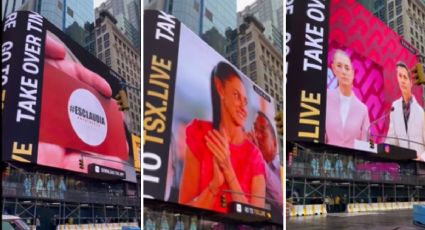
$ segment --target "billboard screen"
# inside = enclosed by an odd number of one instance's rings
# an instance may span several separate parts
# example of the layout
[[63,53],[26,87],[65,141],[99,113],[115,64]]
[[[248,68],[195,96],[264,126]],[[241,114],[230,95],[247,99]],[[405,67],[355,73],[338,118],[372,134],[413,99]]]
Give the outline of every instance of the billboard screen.
[[3,23],[2,49],[4,54],[2,60],[3,71],[2,80],[2,160],[6,162],[10,160],[58,168],[87,174],[91,176],[106,178],[116,178],[136,182],[134,167],[129,163],[129,142],[126,137],[127,132],[125,128],[124,115],[119,109],[116,101],[110,97],[120,89],[119,81],[115,73],[60,31],[48,21],[36,13],[23,11],[18,11],[9,15]]
[[[293,121],[296,125],[288,128],[288,140],[318,142],[348,148],[377,152],[376,148],[367,149],[370,143],[386,143],[416,151],[418,160],[425,161],[425,131],[422,87],[414,85],[411,70],[418,61],[416,49],[357,2],[332,0],[321,3],[316,1],[306,2],[295,2],[290,6],[291,12],[288,13],[288,35],[290,39],[287,45],[288,75],[288,106],[296,108],[298,112],[288,115],[288,122]],[[305,26],[300,28],[299,23],[296,19],[304,17]],[[303,50],[300,55],[290,52],[298,47]],[[298,81],[303,78],[306,82],[317,83],[303,85]],[[304,91],[303,95],[311,95],[311,98],[296,97]]]
[[275,114],[275,105],[273,99],[203,41],[195,34],[171,15],[156,11],[145,11],[145,66],[144,81],[145,91],[144,144],[143,164],[144,176],[144,193],[145,197],[163,200],[215,211],[226,214],[227,210],[223,203],[235,201],[270,210],[276,218],[282,222],[282,189],[280,177],[280,164],[278,144],[274,118]]

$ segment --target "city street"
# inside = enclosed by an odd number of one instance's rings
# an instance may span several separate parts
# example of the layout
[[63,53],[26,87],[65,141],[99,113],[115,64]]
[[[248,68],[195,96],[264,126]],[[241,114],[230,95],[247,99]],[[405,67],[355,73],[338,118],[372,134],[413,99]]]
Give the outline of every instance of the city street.
[[326,216],[296,217],[287,219],[287,229],[290,230],[294,229],[299,230],[318,230],[327,229],[350,230],[370,229],[377,230],[405,230],[425,229],[417,226],[412,223],[412,210],[400,210],[398,211],[372,212],[370,213],[333,213]]

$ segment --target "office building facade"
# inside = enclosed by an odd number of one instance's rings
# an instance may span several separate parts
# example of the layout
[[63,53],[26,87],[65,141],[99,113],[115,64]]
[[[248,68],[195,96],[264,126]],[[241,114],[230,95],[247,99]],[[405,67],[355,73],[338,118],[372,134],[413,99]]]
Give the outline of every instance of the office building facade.
[[135,47],[140,55],[140,46],[141,42],[140,31],[141,12],[140,5],[140,0],[107,0],[95,9],[95,15],[97,19],[99,17],[99,13],[105,10],[112,14],[117,21],[116,26],[121,32],[131,43],[133,47]]
[[253,16],[247,16],[237,31],[236,29],[232,33],[228,33],[229,37],[231,37],[231,42],[228,48],[228,53],[227,58],[247,76],[275,99],[277,110],[281,109],[281,103],[283,99],[283,56],[266,37],[263,33],[265,29],[263,25]]
[[264,31],[264,35],[273,45],[279,52],[283,53],[283,1],[277,0],[257,0],[252,4],[245,7],[242,11],[238,12],[238,27],[244,22],[244,18],[250,15],[256,17],[259,22],[261,22],[265,29]]
[[237,28],[236,0],[217,1],[213,0],[149,0],[144,2],[144,9],[152,9],[161,10],[173,15],[195,33],[198,35],[220,54],[224,56],[226,55],[226,48],[228,41],[226,38],[226,30],[230,29],[231,30]]
[[133,46],[126,36],[123,35],[120,29],[116,26],[117,20],[107,11],[101,11],[96,21],[93,34],[94,34],[96,51],[97,58],[103,62],[119,75],[128,87],[126,89],[130,107],[129,111],[126,114],[126,122],[130,132],[140,135],[141,126],[140,109],[141,101],[140,94],[141,70],[140,62],[141,62],[139,53]]

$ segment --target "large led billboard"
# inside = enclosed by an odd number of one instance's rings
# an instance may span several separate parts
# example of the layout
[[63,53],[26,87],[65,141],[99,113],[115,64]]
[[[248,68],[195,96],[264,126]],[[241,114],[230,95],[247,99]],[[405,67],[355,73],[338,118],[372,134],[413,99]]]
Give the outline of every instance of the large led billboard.
[[144,11],[145,56],[144,71],[144,151],[143,155],[144,197],[167,201],[223,213],[228,212],[226,204],[234,201],[269,210],[274,215],[273,221],[282,223],[282,187],[280,177],[280,167],[279,150],[274,118],[275,114],[275,103],[271,97],[174,17],[158,11]]
[[341,147],[376,152],[376,147],[368,147],[372,144],[385,143],[416,151],[416,160],[425,161],[425,129],[422,86],[415,86],[411,71],[418,61],[416,49],[362,6],[354,0],[348,1],[328,0],[330,1],[296,1],[288,2],[287,60],[287,99],[288,109],[294,113],[288,113],[287,140],[324,143]]
[[135,172],[129,161],[130,142],[126,139],[127,133],[124,121],[124,115],[119,109],[117,103],[112,97],[120,88],[120,81],[115,73],[105,65],[69,38],[43,17],[34,12],[18,11],[7,16],[3,23],[2,54],[2,161],[16,161],[41,165],[87,174],[94,177],[109,179],[119,179],[136,182]]

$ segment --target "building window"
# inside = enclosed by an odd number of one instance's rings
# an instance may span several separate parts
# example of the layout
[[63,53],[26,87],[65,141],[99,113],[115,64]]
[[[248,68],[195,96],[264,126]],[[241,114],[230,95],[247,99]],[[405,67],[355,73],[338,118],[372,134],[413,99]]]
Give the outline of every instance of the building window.
[[110,57],[110,49],[106,49],[105,52],[105,58]]
[[102,60],[103,58],[103,53],[99,53],[98,55],[98,59]]
[[402,5],[398,5],[397,7],[396,5],[396,15],[400,15],[402,11]]
[[258,80],[257,79],[257,75],[256,71],[253,71],[252,73],[251,71],[250,78],[254,81]]
[[251,40],[252,34],[250,31],[246,36],[246,40],[249,41]]
[[395,18],[394,17],[394,2],[391,2],[389,5],[389,19]]
[[242,56],[241,59],[241,65],[245,65],[247,61],[247,60],[246,56]]
[[243,47],[241,50],[241,55],[246,55],[246,47]]
[[105,60],[106,65],[111,66],[111,58],[110,57],[106,57]]
[[255,42],[251,42],[248,46],[248,51],[250,52],[254,50],[255,48]]
[[106,33],[103,37],[104,40],[109,40],[109,33]]
[[241,45],[245,44],[246,40],[245,36],[242,35],[240,38],[240,43]]
[[104,45],[105,49],[108,48],[110,43],[109,44],[109,40],[105,40]]
[[71,17],[73,17],[73,10],[71,8],[67,7],[67,14]]
[[58,7],[61,12],[63,8],[63,6],[62,2],[58,1]]
[[389,23],[389,27],[392,29],[394,29],[394,21],[390,21]]
[[253,50],[253,51],[249,53],[249,61],[251,61],[255,59],[255,50]]
[[251,62],[249,66],[250,71],[256,71],[256,63],[255,62]]
[[403,25],[399,25],[397,29],[397,33],[400,35],[404,34],[403,33]]
[[102,25],[101,30],[102,33],[106,31],[106,25]]
[[102,44],[102,40],[99,38],[97,41],[98,48],[97,46],[98,50],[98,52],[102,51],[102,47],[103,49]]
[[207,8],[205,12],[205,17],[207,17],[212,23],[213,21],[213,15]]

